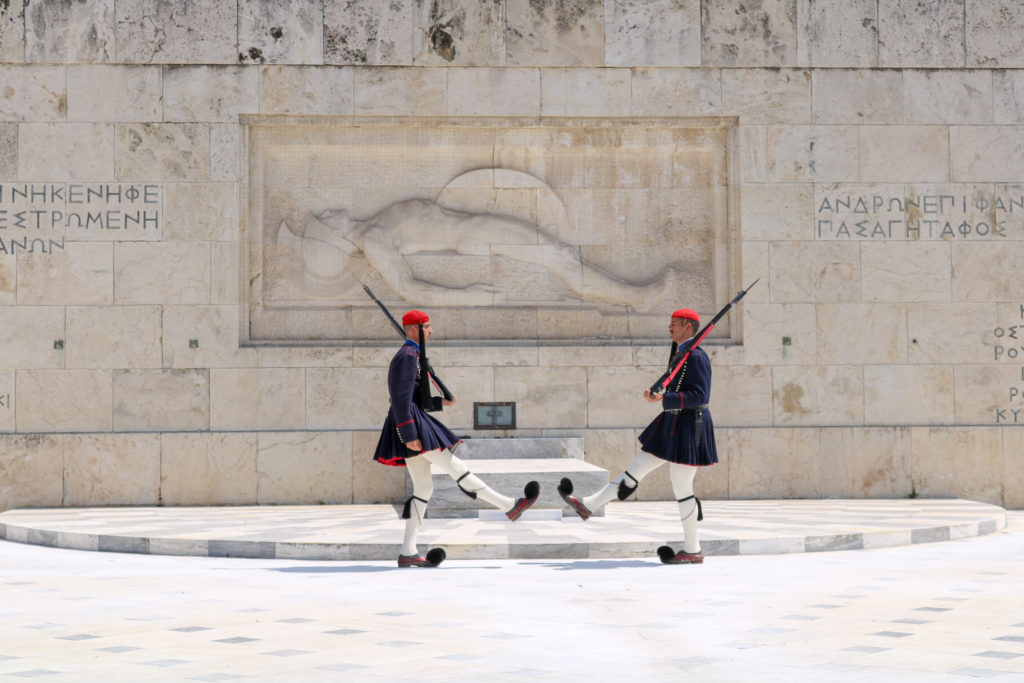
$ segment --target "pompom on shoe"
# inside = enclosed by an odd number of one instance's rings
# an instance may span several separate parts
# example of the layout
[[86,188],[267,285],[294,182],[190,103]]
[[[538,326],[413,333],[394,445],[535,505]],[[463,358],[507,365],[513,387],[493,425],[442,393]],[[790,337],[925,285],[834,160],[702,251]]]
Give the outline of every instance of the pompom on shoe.
[[574,488],[572,481],[568,478],[562,478],[557,490],[562,498],[574,511],[581,519],[586,520],[592,515],[592,511],[587,508],[580,500],[572,495]]
[[540,488],[537,481],[530,481],[524,488],[524,497],[517,499],[512,509],[507,512],[506,515],[510,521],[515,521],[519,519],[521,515],[535,503],[539,497]]
[[399,555],[398,560],[398,568],[417,567],[435,567],[441,564],[446,557],[446,552],[441,548],[434,548],[427,552],[426,557],[418,554],[409,556]]
[[695,554],[689,554],[684,551],[677,553],[669,546],[665,545],[657,548],[657,553],[663,564],[702,564],[704,559],[703,554],[699,552]]

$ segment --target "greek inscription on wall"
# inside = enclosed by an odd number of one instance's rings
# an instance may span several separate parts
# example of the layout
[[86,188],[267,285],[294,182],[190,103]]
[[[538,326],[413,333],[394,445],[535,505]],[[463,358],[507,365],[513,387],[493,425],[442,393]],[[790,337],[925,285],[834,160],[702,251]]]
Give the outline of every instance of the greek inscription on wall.
[[[1021,324],[996,327],[993,331],[996,341],[993,347],[994,361],[1000,363],[1019,363],[1024,362],[1024,305],[1020,305],[1020,314]],[[1024,408],[1010,406],[995,409],[995,423],[1000,424],[1024,424]],[[1024,399],[1024,364],[1020,368],[1020,384],[1008,387],[1007,394],[1007,400],[1009,404],[1021,404]]]
[[921,241],[950,240],[992,240],[1024,238],[1024,195],[1019,186],[1001,186],[997,189],[972,187],[954,191],[858,192],[830,189],[818,192],[815,198],[815,237],[820,240]]
[[20,252],[48,254],[65,249],[65,241],[141,239],[159,239],[162,232],[162,186],[154,184],[107,183],[0,183],[0,254],[12,254]]

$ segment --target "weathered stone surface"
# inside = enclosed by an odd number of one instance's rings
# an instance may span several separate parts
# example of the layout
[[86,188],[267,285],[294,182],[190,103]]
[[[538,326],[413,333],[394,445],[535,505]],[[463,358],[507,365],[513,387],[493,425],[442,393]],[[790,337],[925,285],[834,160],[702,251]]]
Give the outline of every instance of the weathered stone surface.
[[863,383],[859,366],[848,365],[820,365],[816,366],[788,366],[775,368],[773,375],[773,422],[776,426],[859,425],[864,423]]
[[25,0],[9,0],[4,12],[0,13],[0,63],[14,63],[23,62],[25,57],[25,27],[24,6]]
[[740,128],[743,159],[742,175],[749,182],[849,182],[859,178],[858,157],[858,129],[854,126],[753,126]]
[[542,82],[540,71],[536,69],[505,69],[453,68],[448,70],[448,114],[482,116],[489,115],[512,115],[535,116],[541,113],[542,97]]
[[259,433],[258,438],[257,477],[257,500],[258,504],[287,504],[306,503],[329,504],[348,503],[352,501],[352,471],[351,432],[311,432]]
[[197,304],[210,303],[210,249],[207,243],[161,242],[157,243],[123,242],[115,245],[114,295],[116,304]]
[[173,431],[208,430],[210,425],[209,370],[115,370],[113,378],[113,430],[118,431]]
[[17,271],[18,302],[22,305],[109,305],[113,303],[113,243],[70,242],[66,240],[64,249],[54,251],[44,257],[28,255],[22,256]]
[[303,400],[307,405],[305,418],[307,429],[334,429],[343,427],[370,428],[382,425],[388,409],[387,370],[383,368],[308,368],[306,372],[306,388]]
[[[909,337],[917,337],[912,328],[908,334],[907,315],[908,306],[903,304],[877,304],[841,303],[818,305],[816,313],[819,362],[826,363],[882,364],[889,363],[907,363],[909,359],[908,349]],[[873,330],[869,338],[865,338],[861,331],[865,329]]]
[[18,372],[17,394],[15,402],[18,429],[25,432],[67,432],[110,431],[112,424],[112,373],[108,370],[29,370]]
[[584,69],[545,70],[541,83],[541,114],[547,116],[625,116],[629,114],[631,101],[630,78],[628,70]]
[[587,374],[584,368],[495,368],[494,390],[495,400],[517,401],[517,419],[522,426],[539,428],[560,427],[569,424],[584,424],[587,416]]
[[17,172],[17,156],[18,124],[14,123],[0,123],[0,180],[12,180],[16,178]]
[[211,245],[211,289],[210,300],[211,304],[237,305],[239,298],[239,246],[237,242],[220,242]]
[[953,373],[951,367],[936,365],[865,365],[864,370],[865,400],[865,421],[872,425],[937,425],[950,423],[954,416],[953,393]]
[[[993,345],[1001,341],[1005,342],[1012,341],[996,339],[992,333],[993,323],[997,318],[995,304],[961,303],[938,303],[934,304],[915,304],[907,306],[907,321],[908,335],[911,341],[909,358],[912,363],[947,363],[954,359],[957,364],[992,362],[993,358]],[[947,323],[951,320],[956,320],[958,324],[951,329]]]
[[1008,509],[1021,509],[1024,505],[1024,487],[1020,484],[1024,479],[1024,460],[1021,456],[1024,451],[1024,431],[1011,427],[1000,430],[1003,438],[1002,445],[1002,466],[1001,477],[1004,484],[1003,502],[1001,504]]
[[239,348],[238,313],[237,306],[201,306],[171,305],[164,306],[163,327],[163,367],[176,369],[193,368],[251,367],[257,365],[257,351],[253,348]]
[[953,300],[973,302],[994,301],[1009,301],[1019,298],[1017,284],[1021,265],[1024,261],[1024,243],[1020,242],[958,244],[953,246],[951,263],[954,274],[952,286]]
[[[448,99],[448,69],[423,67],[411,68],[389,67],[369,68],[354,69],[354,96],[353,111],[358,114],[406,115],[443,115],[447,113]],[[474,93],[460,93],[459,95],[472,96]]]
[[161,85],[161,73],[159,67],[137,66],[116,66],[85,64],[68,66],[67,107],[67,121],[90,122],[125,122],[129,121],[150,122],[160,121],[163,116]]
[[622,428],[645,426],[660,412],[660,405],[648,403],[642,395],[644,389],[651,386],[665,368],[661,367],[652,368],[627,366],[623,367],[599,367],[590,367],[587,376],[587,425],[596,428]]
[[764,365],[717,365],[712,356],[712,371],[711,410],[716,428],[734,426],[770,426],[772,422],[772,372]]
[[823,487],[821,495],[838,498],[904,498],[913,492],[911,458],[911,429],[897,427],[892,428],[860,429],[848,428],[822,429],[821,434],[821,468]]
[[[954,391],[956,420],[958,424],[1007,424],[1011,426],[1024,422],[1024,398],[1020,391],[1020,366],[998,365],[990,363],[982,365],[960,365],[954,368]],[[1004,441],[1003,448],[1007,454],[1015,453]],[[1007,483],[1020,480],[1006,479]]]
[[422,65],[481,66],[504,66],[506,62],[506,39],[505,22],[501,19],[505,9],[503,3],[481,2],[474,0],[414,0],[413,15],[414,28],[413,37],[413,64]]
[[302,369],[277,368],[257,369],[239,369],[230,368],[210,370],[210,411],[211,430],[254,430],[305,429],[305,377]]
[[507,66],[604,66],[605,36],[605,10],[603,0],[573,0],[557,3],[537,3],[524,0],[508,0],[504,16],[507,29]]
[[919,124],[984,124],[993,122],[993,82],[999,73],[987,70],[905,70],[903,74],[903,94],[905,122]]
[[238,39],[239,61],[249,61],[253,62],[318,64],[323,63],[324,17],[324,3],[320,0],[300,0],[287,3],[280,3],[273,0],[242,0],[238,5]]
[[829,67],[877,66],[878,45],[877,9],[875,0],[852,0],[840,3],[831,2],[825,3],[808,0],[796,0],[797,25],[796,40],[796,63],[802,66]]
[[108,368],[150,368],[161,367],[161,311],[159,306],[120,306],[107,306],[67,307],[66,367],[95,369]]
[[61,2],[39,2],[25,3],[24,11],[26,61],[47,63],[76,62],[102,63],[115,61],[115,0],[97,0],[89,3]]
[[16,371],[12,370],[0,371],[0,398],[2,398],[2,405],[0,405],[0,432],[16,432],[16,414],[14,408],[13,402],[16,395]]
[[1014,0],[993,0],[983,3],[971,3],[965,15],[966,19],[965,33],[966,43],[966,67],[974,67],[1011,68],[1024,66],[1024,44],[1019,39],[1019,27],[1024,20],[1024,6]]
[[407,497],[405,493],[407,476],[405,467],[384,466],[374,461],[373,457],[379,437],[380,428],[371,431],[352,431],[352,502],[356,504],[404,503]]
[[994,105],[994,122],[1003,124],[1008,123],[1014,123],[1018,124],[1024,122],[1024,70],[1008,70],[995,70],[992,75],[993,81],[992,85]]
[[730,429],[728,459],[730,499],[820,498],[822,493],[820,446],[820,430],[804,428],[774,429]]
[[169,123],[165,124],[118,124],[115,129],[116,168],[117,178],[134,181],[149,180],[162,181],[204,181],[209,179],[210,169],[210,128],[201,124],[189,123]]
[[[411,65],[413,53],[414,7],[412,3],[383,3],[372,0],[323,0],[324,24],[323,47],[325,64]],[[439,46],[445,43],[444,36],[438,35]]]
[[[975,427],[958,429],[918,427],[911,430],[912,448],[912,473],[914,489],[920,497],[955,497],[995,504],[1001,504],[1003,484],[1002,470],[1003,466],[1001,430],[996,427]],[[971,463],[971,467],[964,467],[965,462]]]
[[238,36],[237,3],[225,3],[218,0],[171,0],[154,4],[146,0],[119,0],[115,5],[116,27],[116,53],[118,61],[132,63],[179,64],[230,64],[238,61]]
[[211,124],[210,129],[210,171],[209,180],[214,181],[236,181],[240,180],[241,162],[241,131],[237,125],[229,124]]
[[964,41],[964,3],[959,0],[935,0],[925,3],[918,0],[895,0],[878,4],[878,37],[879,65],[883,67],[932,67],[955,68],[963,65],[965,60]]
[[1024,130],[1017,126],[964,126],[949,127],[949,156],[950,180],[956,182],[1002,182],[1009,178],[1016,179],[1024,176]]
[[[812,83],[811,72],[801,69],[724,69],[722,73],[722,112],[739,115],[744,125],[755,124],[811,124],[812,100]],[[818,91],[817,80],[819,72],[815,72],[815,101]],[[817,103],[815,102],[814,110],[817,121]]]
[[935,126],[892,126],[869,126],[862,129],[859,148],[861,180],[872,182],[941,182],[950,180],[949,173],[950,142],[946,128]]
[[817,361],[816,344],[815,306],[811,304],[745,304],[742,308],[744,319],[744,345],[738,350],[742,355],[742,363],[793,364],[813,364]]
[[763,67],[790,66],[796,64],[797,50],[796,3],[783,0],[756,0],[744,4],[741,12],[732,0],[706,0],[701,4],[702,62],[704,66],[740,67],[745,66]]
[[160,502],[165,505],[232,505],[255,504],[257,500],[257,435],[249,433],[165,433],[160,435]]
[[353,87],[354,69],[346,67],[269,66],[260,70],[259,105],[250,110],[265,113],[308,114],[342,114],[351,113],[353,109]]
[[160,434],[100,434],[96,435],[69,435],[65,437],[64,471],[65,475],[64,506],[135,505],[156,505],[159,501],[160,453]]
[[174,66],[163,68],[164,121],[173,122],[223,122],[236,121],[239,113],[252,113],[259,110],[259,72],[255,67],[235,66]]
[[19,126],[18,174],[20,178],[45,178],[52,181],[108,181],[114,179],[113,129],[110,125],[77,123],[71,124],[26,123]]
[[948,301],[951,292],[950,247],[943,243],[911,242],[891,242],[885,243],[861,244],[861,259],[863,290],[863,300],[867,302],[933,302]]
[[5,349],[0,359],[0,367],[16,369],[39,368],[64,368],[63,342],[65,333],[65,316],[62,306],[33,306],[0,306],[0,348]]
[[719,114],[722,110],[722,78],[720,69],[699,69],[637,68],[632,70],[632,111],[634,115],[666,116],[670,115],[687,116],[697,116]]
[[771,289],[775,300],[793,302],[845,302],[858,301],[861,296],[860,248],[857,244],[822,242],[790,242],[776,244],[772,250],[772,270]]
[[195,242],[212,241],[238,241],[239,208],[238,187],[233,183],[191,183],[187,184],[169,183],[164,186],[164,220],[163,233],[166,240]]
[[785,241],[810,239],[814,233],[814,189],[806,183],[772,183],[768,184],[747,184],[742,187],[742,215],[741,222],[744,241]]
[[59,507],[63,504],[64,488],[63,475],[64,461],[63,452],[64,436],[24,435],[0,435],[0,510],[24,507]]
[[700,0],[614,0],[604,3],[604,66],[701,66]]
[[816,69],[812,71],[813,89],[813,107],[815,123],[899,124],[904,121],[901,93],[902,79],[901,72],[896,70],[846,69]]

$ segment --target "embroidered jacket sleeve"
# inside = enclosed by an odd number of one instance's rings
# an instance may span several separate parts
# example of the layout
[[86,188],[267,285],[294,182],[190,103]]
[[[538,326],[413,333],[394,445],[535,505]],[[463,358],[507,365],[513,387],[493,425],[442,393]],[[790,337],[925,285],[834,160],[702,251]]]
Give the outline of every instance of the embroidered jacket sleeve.
[[418,357],[410,348],[405,347],[394,357],[390,366],[388,376],[388,385],[390,396],[392,414],[402,442],[406,443],[419,438],[418,429],[415,419],[413,399],[418,367]]
[[708,404],[710,397],[711,373],[710,359],[702,349],[696,348],[690,355],[684,368],[685,373],[677,391],[668,391],[663,396],[662,404],[663,410],[676,410]]

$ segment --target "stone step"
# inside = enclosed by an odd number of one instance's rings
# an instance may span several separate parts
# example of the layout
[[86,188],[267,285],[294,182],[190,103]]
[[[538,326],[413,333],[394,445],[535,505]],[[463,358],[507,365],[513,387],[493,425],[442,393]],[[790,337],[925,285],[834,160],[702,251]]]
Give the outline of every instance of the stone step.
[[465,438],[461,446],[457,449],[456,454],[460,459],[482,460],[487,459],[564,458],[584,459],[584,439],[580,437],[542,437],[512,438],[485,438]]
[[[536,504],[524,515],[524,519],[539,518],[551,518],[550,513],[541,515],[541,511],[563,511],[575,518],[575,513],[569,510],[557,492],[557,486],[563,477],[571,478],[578,493],[590,494],[608,483],[608,471],[577,458],[511,458],[504,459],[465,460],[471,471],[499,493],[515,498],[521,497],[526,483],[535,479],[541,486],[541,495]],[[436,467],[431,466],[434,491],[427,512],[427,517],[438,518],[461,517],[477,517],[481,511],[498,511],[483,501],[471,499],[460,490],[453,479]],[[601,517],[604,513],[603,509],[594,514]],[[411,484],[408,484],[407,495],[411,495]]]

